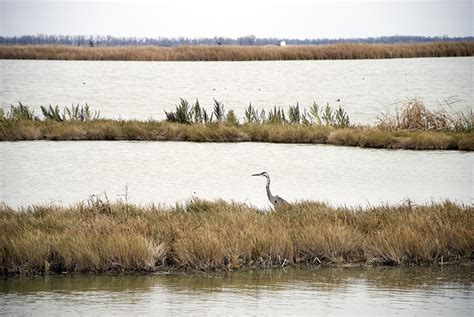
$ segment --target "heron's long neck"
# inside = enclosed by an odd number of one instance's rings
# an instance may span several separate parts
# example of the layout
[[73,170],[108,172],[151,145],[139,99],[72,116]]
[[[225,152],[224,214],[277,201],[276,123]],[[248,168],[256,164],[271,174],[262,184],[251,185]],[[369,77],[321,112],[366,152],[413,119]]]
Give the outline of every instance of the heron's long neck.
[[273,195],[272,194],[270,190],[270,179],[271,178],[267,177],[266,189],[268,198],[270,200],[272,200]]

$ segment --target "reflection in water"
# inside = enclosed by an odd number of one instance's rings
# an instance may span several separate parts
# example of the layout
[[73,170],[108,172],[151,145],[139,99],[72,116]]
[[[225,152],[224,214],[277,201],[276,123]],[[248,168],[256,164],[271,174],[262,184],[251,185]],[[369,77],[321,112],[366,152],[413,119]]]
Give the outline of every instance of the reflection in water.
[[35,311],[43,315],[69,313],[96,315],[102,313],[124,315],[130,312],[156,315],[171,314],[220,314],[224,313],[243,314],[319,314],[375,314],[400,312],[411,314],[421,313],[426,314],[458,315],[469,314],[474,307],[473,270],[471,266],[376,268],[334,268],[270,270],[235,272],[147,275],[111,276],[53,276],[37,278],[12,278],[0,282],[0,312],[14,315]]

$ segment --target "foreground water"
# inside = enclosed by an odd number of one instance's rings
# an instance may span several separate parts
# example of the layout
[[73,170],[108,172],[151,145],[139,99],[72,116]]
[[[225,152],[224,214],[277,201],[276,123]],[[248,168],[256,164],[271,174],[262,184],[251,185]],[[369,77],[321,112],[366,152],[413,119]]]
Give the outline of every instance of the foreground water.
[[453,103],[452,108],[467,111],[474,103],[472,91],[472,76],[474,68],[474,57],[450,58],[427,58],[364,60],[236,62],[155,62],[0,60],[0,106],[5,109],[19,101],[35,107],[38,114],[39,105],[85,103],[100,111],[103,117],[111,118],[164,119],[164,109],[171,110],[181,97],[193,101],[198,97],[202,106],[212,109],[212,98],[223,101],[227,109],[234,109],[239,117],[243,117],[244,109],[251,101],[254,106],[267,109],[274,106],[286,106],[299,102],[305,107],[316,101],[323,106],[328,102],[333,106],[343,105],[353,122],[364,123],[374,123],[381,111],[394,110],[394,103],[409,97],[420,96],[429,107],[435,108],[446,99]]
[[135,203],[158,203],[173,204],[193,196],[201,198],[233,200],[261,207],[269,206],[265,191],[265,179],[249,175],[265,171],[270,174],[272,191],[289,201],[304,200],[318,200],[337,205],[374,205],[387,202],[399,203],[406,198],[418,203],[449,199],[456,202],[470,204],[472,200],[472,166],[474,154],[454,151],[418,151],[367,149],[321,145],[249,143],[130,142],[90,141],[56,142],[35,141],[31,142],[0,142],[0,200],[12,206],[51,202],[68,204],[86,200],[91,195],[107,195],[110,200],[123,199]]
[[206,274],[202,273],[136,276],[76,276],[9,279],[0,281],[0,316],[29,315],[34,312],[34,316],[71,315],[153,315],[157,316],[170,315],[272,315],[366,315],[417,315],[470,316],[474,308],[473,269],[469,266],[446,266],[442,267],[369,268],[333,268],[272,270]]

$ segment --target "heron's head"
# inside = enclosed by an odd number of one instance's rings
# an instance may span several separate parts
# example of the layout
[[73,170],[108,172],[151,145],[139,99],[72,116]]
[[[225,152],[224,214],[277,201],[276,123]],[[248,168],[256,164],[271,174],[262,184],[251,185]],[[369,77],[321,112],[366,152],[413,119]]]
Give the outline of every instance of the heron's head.
[[264,172],[260,173],[250,175],[252,176],[262,176],[268,178],[269,178],[269,174],[267,172]]

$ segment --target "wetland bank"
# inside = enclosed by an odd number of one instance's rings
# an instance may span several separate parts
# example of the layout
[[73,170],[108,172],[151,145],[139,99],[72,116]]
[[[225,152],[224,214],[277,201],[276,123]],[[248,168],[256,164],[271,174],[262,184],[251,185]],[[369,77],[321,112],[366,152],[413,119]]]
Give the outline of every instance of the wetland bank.
[[214,99],[213,111],[208,111],[200,105],[198,99],[193,105],[182,98],[174,111],[165,111],[167,121],[146,121],[104,120],[99,118],[99,113],[91,111],[88,105],[65,107],[41,106],[42,117],[35,115],[34,111],[21,103],[17,106],[11,106],[8,114],[0,116],[0,141],[45,140],[121,140],[166,141],[221,142],[257,142],[325,144],[378,148],[428,150],[463,150],[470,151],[474,150],[473,114],[460,112],[451,113],[444,109],[433,111],[428,110],[416,97],[404,104],[396,115],[382,114],[376,126],[353,125],[346,111],[340,106],[336,110],[327,105],[322,107],[315,103],[308,110],[297,105],[289,106],[287,110],[276,106],[267,112],[254,108],[251,103],[245,110],[244,124],[235,114],[233,109],[226,111],[223,103]]
[[317,265],[321,264],[334,265],[354,264],[373,265],[428,264],[472,261],[474,247],[473,208],[448,202],[414,206],[411,202],[396,206],[387,205],[367,208],[335,208],[322,203],[302,202],[278,206],[274,212],[266,212],[244,204],[194,199],[174,207],[140,206],[123,203],[112,203],[96,197],[87,202],[68,207],[49,205],[24,207],[16,210],[3,205],[0,210],[2,275],[60,273],[149,272],[175,270],[235,270],[249,268],[283,267],[302,264]]

